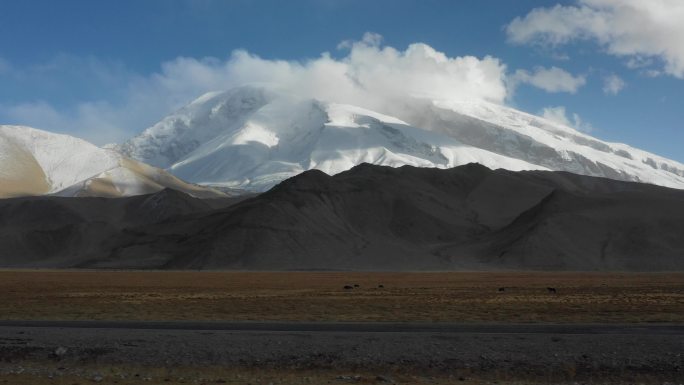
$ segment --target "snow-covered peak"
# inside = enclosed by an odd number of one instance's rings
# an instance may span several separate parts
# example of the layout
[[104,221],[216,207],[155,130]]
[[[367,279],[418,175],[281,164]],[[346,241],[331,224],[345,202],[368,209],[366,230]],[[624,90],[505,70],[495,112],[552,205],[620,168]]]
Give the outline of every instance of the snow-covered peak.
[[203,195],[207,189],[185,183],[164,171],[125,157],[113,150],[100,148],[88,142],[71,136],[52,133],[25,126],[0,125],[0,197],[31,195],[54,194],[64,196],[129,196],[150,193],[169,187],[197,195]]
[[206,94],[122,145],[122,152],[130,157],[164,168],[179,177],[196,183],[257,190],[265,190],[284,179],[310,169],[318,169],[330,174],[341,172],[363,162],[391,166],[407,165],[445,168],[476,162],[491,168],[558,170],[622,180],[645,182],[684,189],[684,165],[622,144],[606,143],[569,127],[507,107],[482,101],[461,102],[416,100],[403,105],[390,104],[381,112],[355,106],[301,98],[258,87],[241,87],[229,91]]
[[[51,193],[61,190],[74,184],[97,175],[103,171],[116,167],[121,156],[114,151],[102,149],[88,142],[71,136],[52,133],[24,126],[8,126],[2,125],[0,129],[0,142],[4,142],[4,147],[14,147],[16,151],[21,151],[30,156],[45,174],[46,182],[50,187],[47,192]],[[16,163],[21,162],[24,167],[26,160],[20,161],[4,152],[0,156],[0,165],[5,173],[10,173],[17,167]]]
[[245,118],[264,106],[273,98],[273,94],[266,89],[246,86],[223,92],[211,92],[204,95],[177,111],[146,130],[140,135],[123,144],[119,150],[124,154],[156,167],[166,167],[182,159],[201,145],[219,135],[225,130],[242,124]]

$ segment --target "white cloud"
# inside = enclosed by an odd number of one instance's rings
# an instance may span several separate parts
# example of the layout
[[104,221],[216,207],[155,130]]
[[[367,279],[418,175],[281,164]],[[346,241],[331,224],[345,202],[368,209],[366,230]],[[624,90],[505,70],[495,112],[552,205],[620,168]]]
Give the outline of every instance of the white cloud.
[[603,92],[612,95],[616,95],[623,90],[626,86],[625,80],[614,74],[612,74],[605,77],[604,78]]
[[684,1],[680,0],[577,0],[577,4],[568,6],[557,5],[550,7],[534,9],[525,16],[516,18],[506,27],[509,41],[520,44],[538,44],[548,46],[556,46],[580,40],[593,40],[606,49],[609,54],[626,57],[629,66],[644,64],[650,59],[655,58],[662,63],[662,71],[677,78],[684,78]]
[[556,67],[547,68],[541,67],[537,67],[531,72],[524,70],[518,70],[510,77],[511,86],[515,87],[519,84],[528,84],[552,93],[563,92],[576,93],[580,87],[586,83],[586,78],[580,75],[574,76],[568,72],[560,68]]
[[583,121],[580,116],[576,113],[572,113],[572,119],[569,118],[567,114],[565,106],[557,106],[555,107],[547,107],[540,111],[539,115],[546,119],[558,124],[574,128],[581,131],[586,132],[591,132],[594,128],[588,123]]
[[477,58],[472,56],[450,57],[425,44],[415,43],[402,50],[382,45],[381,35],[367,33],[361,41],[343,43],[341,48],[347,50],[345,57],[336,59],[325,53],[317,58],[305,61],[288,61],[264,59],[243,50],[234,51],[228,59],[205,58],[201,59],[182,57],[162,64],[160,72],[145,76],[131,74],[117,66],[111,67],[92,60],[76,65],[70,60],[55,61],[34,70],[36,72],[64,67],[73,73],[74,67],[87,68],[78,80],[84,82],[97,78],[97,84],[111,87],[107,91],[118,96],[116,100],[108,101],[97,100],[80,103],[68,110],[59,110],[41,101],[0,107],[0,113],[16,122],[56,131],[70,131],[99,144],[114,140],[121,141],[141,130],[166,114],[205,93],[247,84],[269,84],[293,94],[337,102],[360,104],[368,108],[381,110],[393,107],[399,101],[414,97],[455,100],[466,99],[483,99],[500,103],[506,99],[506,66],[494,57]]

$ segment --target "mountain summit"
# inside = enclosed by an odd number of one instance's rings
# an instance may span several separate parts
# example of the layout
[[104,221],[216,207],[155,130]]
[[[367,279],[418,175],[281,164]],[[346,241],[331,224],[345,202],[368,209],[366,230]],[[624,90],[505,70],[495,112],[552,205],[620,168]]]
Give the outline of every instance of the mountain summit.
[[388,104],[381,113],[360,107],[297,97],[261,87],[248,86],[204,95],[120,146],[120,152],[132,158],[162,168],[183,179],[196,183],[262,191],[289,177],[311,169],[337,174],[363,162],[396,167],[404,165],[445,168],[476,162],[493,169],[566,171],[586,175],[684,188],[684,165],[622,144],[604,142],[566,126],[507,107],[482,101],[462,102],[416,100],[412,102]]

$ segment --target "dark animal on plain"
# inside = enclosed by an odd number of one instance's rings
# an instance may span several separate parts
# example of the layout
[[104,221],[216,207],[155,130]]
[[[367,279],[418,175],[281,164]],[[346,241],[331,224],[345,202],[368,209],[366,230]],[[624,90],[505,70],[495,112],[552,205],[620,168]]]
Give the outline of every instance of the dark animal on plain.
[[550,293],[557,293],[557,292],[556,288],[548,287],[547,286],[547,291]]
[[378,284],[378,288],[384,288],[384,285],[380,284],[379,286]]
[[500,287],[499,289],[498,287],[498,292],[504,292],[505,291],[505,287]]
[[355,289],[356,288],[360,287],[360,285],[358,284],[354,284]]
[[345,285],[344,288],[344,289],[348,290],[353,289],[353,287],[349,285]]

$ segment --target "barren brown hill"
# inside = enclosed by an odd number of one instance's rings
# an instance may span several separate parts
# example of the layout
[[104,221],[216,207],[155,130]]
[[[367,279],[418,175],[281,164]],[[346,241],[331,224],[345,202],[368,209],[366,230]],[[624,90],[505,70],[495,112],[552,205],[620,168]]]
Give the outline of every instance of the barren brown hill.
[[[363,164],[333,177],[316,170],[306,172],[283,182],[266,193],[236,203],[228,202],[210,207],[204,202],[174,192],[128,201],[124,208],[117,208],[121,201],[42,198],[1,201],[0,206],[0,260],[4,266],[124,268],[299,270],[441,270],[478,269],[611,270],[647,271],[684,269],[684,191],[649,185],[582,176],[561,172],[516,172],[494,170],[475,164],[445,170],[408,167],[393,168]],[[155,199],[152,212],[143,202]]]

